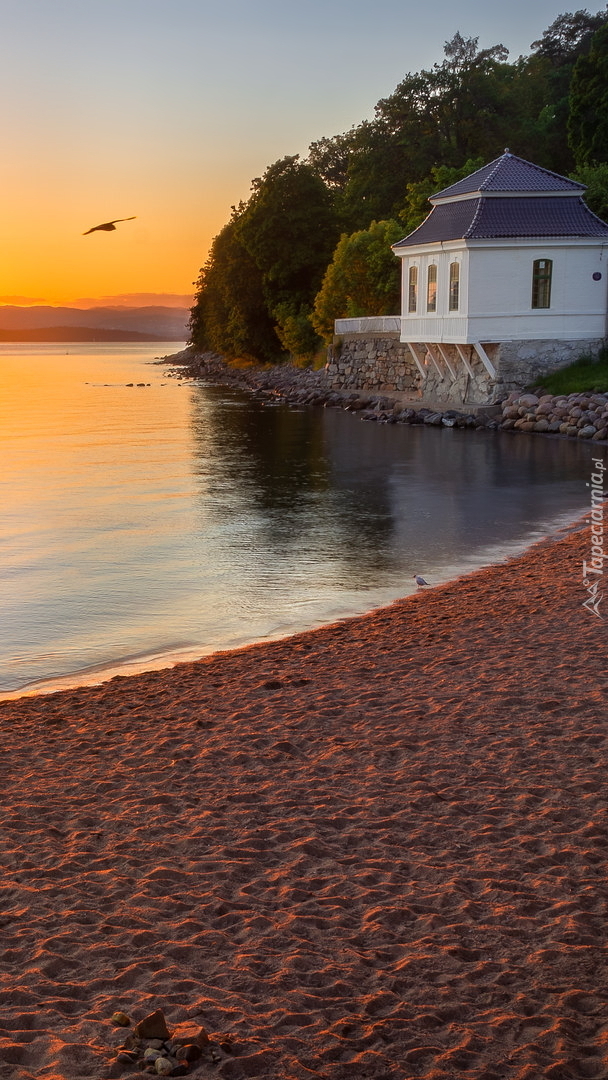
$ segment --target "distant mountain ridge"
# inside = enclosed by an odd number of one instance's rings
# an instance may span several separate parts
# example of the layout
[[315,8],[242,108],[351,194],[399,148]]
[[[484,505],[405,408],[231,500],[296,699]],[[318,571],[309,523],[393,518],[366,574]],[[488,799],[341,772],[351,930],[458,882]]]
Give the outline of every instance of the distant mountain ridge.
[[[2,340],[78,340],[73,337],[65,338],[59,337],[58,333],[73,328],[80,328],[88,334],[80,340],[95,340],[90,336],[97,328],[101,331],[111,331],[117,335],[112,340],[129,340],[129,336],[122,339],[119,332],[142,334],[148,339],[186,341],[189,336],[188,323],[189,309],[160,306],[149,306],[133,308],[121,307],[72,308],[41,305],[28,307],[0,306],[0,331]],[[9,337],[6,332],[24,333],[30,331],[48,331],[53,337]],[[111,340],[105,334],[103,340]]]
[[105,328],[59,326],[22,329],[0,330],[0,342],[96,342],[100,341],[113,342],[157,342],[171,340],[166,337],[137,331]]

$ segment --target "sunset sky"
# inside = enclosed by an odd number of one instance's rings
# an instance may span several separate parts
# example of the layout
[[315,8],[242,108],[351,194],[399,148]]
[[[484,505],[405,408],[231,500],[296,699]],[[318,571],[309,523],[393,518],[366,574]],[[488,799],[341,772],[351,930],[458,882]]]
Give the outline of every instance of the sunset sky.
[[[457,32],[479,36],[481,48],[502,42],[515,60],[567,6],[548,0],[512,0],[509,4],[478,0],[424,4],[405,0],[161,0],[0,0],[0,67],[2,175],[0,303],[190,303],[194,283],[213,237],[228,219],[231,205],[249,196],[250,181],[281,156],[306,153],[311,141],[345,131],[372,114],[376,100],[390,94],[405,74],[443,60],[443,43]],[[119,224],[114,232],[82,233],[104,221],[134,215],[137,219]]]

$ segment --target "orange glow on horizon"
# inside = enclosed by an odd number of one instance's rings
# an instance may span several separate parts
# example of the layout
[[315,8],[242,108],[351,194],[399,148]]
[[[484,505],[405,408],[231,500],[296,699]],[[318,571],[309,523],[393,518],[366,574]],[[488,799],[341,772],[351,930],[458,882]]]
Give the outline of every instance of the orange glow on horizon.
[[75,297],[68,296],[57,298],[51,300],[47,297],[35,297],[15,295],[0,295],[0,310],[5,306],[18,307],[44,306],[59,307],[69,307],[73,309],[90,309],[100,307],[121,307],[128,308],[154,306],[159,306],[175,308],[190,308],[194,301],[194,291],[185,294],[160,292],[156,293],[130,293],[92,297]]
[[[252,180],[278,159],[297,154],[305,158],[312,142],[335,136],[373,118],[375,103],[393,93],[407,71],[428,69],[442,58],[442,43],[458,30],[476,33],[483,48],[502,40],[515,59],[555,16],[555,2],[522,5],[515,19],[511,8],[470,1],[462,13],[440,0],[441,20],[436,8],[416,9],[415,20],[404,3],[386,0],[378,8],[336,0],[334,4],[278,5],[268,0],[260,4],[152,3],[148,0],[48,4],[27,0],[6,5],[0,82],[7,107],[0,117],[3,150],[0,226],[0,303],[71,305],[88,298],[142,294],[190,295],[213,239],[230,219],[231,207],[249,199]],[[133,217],[110,232],[83,233],[103,222]],[[326,54],[331,41],[332,63],[313,62]]]
[[[191,307],[198,272],[205,261],[212,240],[228,219],[230,210],[225,191],[201,207],[197,193],[166,194],[166,199],[136,196],[127,183],[125,192],[92,192],[73,200],[74,192],[56,192],[54,200],[47,188],[43,193],[13,190],[5,201],[14,208],[0,226],[3,257],[0,267],[0,305],[30,306],[44,304],[59,306],[89,307],[104,304],[134,306],[161,305]],[[128,212],[137,213],[136,220],[119,223],[114,231],[83,235],[86,229],[115,217],[128,216]]]

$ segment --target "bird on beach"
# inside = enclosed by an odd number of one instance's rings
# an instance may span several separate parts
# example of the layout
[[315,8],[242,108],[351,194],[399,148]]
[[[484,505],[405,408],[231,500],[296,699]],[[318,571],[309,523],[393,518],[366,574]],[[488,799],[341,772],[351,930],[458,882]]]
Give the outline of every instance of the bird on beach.
[[87,235],[96,231],[115,231],[116,223],[130,220],[134,220],[136,216],[132,216],[124,219],[115,219],[112,221],[101,224],[90,229],[83,233],[82,235]]
[[418,587],[431,585],[420,575],[415,574],[413,577],[416,582]]

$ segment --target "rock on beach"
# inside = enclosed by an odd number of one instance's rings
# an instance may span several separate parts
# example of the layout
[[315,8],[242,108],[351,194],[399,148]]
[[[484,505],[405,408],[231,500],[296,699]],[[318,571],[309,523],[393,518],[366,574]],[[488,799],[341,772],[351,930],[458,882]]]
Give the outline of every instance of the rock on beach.
[[291,364],[281,364],[265,368],[233,368],[216,354],[198,354],[189,349],[166,360],[180,365],[174,370],[179,377],[211,379],[245,389],[266,401],[344,409],[355,414],[363,421],[480,430],[484,429],[564,436],[597,442],[608,442],[608,393],[583,393],[567,395],[514,391],[492,412],[471,413],[454,407],[435,409],[401,405],[399,398],[381,392],[339,391],[329,387],[325,371],[299,368]]
[[509,395],[503,403],[501,429],[518,431],[544,433],[602,442],[608,440],[608,393],[575,393],[568,395],[561,395],[520,393],[516,391]]
[[[211,1040],[205,1028],[190,1021],[180,1022],[170,1031],[162,1009],[157,1009],[136,1023],[109,1067],[108,1077],[118,1077],[134,1069],[158,1076],[175,1077],[186,1075],[196,1068],[197,1064],[216,1065],[227,1055],[234,1053],[234,1047],[229,1039],[223,1037],[219,1046]],[[132,1023],[127,1015],[121,1012],[112,1014],[111,1023],[118,1024],[118,1017],[122,1018],[120,1026]]]

